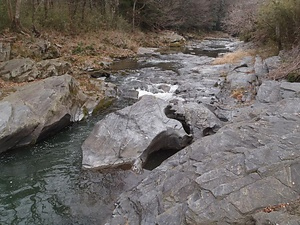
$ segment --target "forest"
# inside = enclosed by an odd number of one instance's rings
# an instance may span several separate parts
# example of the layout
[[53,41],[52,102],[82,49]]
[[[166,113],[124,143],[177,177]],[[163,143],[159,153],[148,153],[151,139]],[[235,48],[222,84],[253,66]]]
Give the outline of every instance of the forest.
[[273,46],[278,53],[283,49],[297,49],[300,36],[300,0],[178,0],[67,0],[63,1],[57,0],[6,0],[0,2],[0,31],[16,32],[39,37],[43,32],[54,31],[64,34],[78,35],[97,32],[116,31],[125,34],[130,34],[136,31],[146,33],[167,30],[172,30],[183,34],[189,32],[204,34],[213,31],[222,31],[246,41],[251,41],[262,46]]
[[264,42],[268,40],[277,41],[279,45],[290,43],[295,43],[299,39],[300,17],[300,0],[252,0],[248,1],[226,0],[167,0],[163,1],[159,0],[67,0],[63,1],[55,0],[7,0],[0,3],[0,30],[10,28],[17,30],[23,29],[29,32],[39,31],[45,29],[54,29],[59,31],[72,32],[84,32],[93,31],[101,29],[118,29],[126,31],[131,31],[134,29],[140,29],[148,31],[167,29],[178,30],[191,30],[195,31],[222,30],[228,32],[233,35],[238,35],[246,40],[259,40]]

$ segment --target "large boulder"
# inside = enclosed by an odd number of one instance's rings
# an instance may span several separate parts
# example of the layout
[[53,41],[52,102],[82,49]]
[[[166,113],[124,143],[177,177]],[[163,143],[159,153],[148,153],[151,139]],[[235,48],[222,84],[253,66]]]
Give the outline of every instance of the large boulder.
[[55,133],[72,122],[80,120],[84,117],[84,110],[83,105],[87,98],[85,95],[80,92],[76,82],[70,75],[64,75],[63,76],[48,78],[47,79],[29,84],[21,88],[16,92],[3,99],[0,103],[0,153],[10,149],[36,143],[38,141]]
[[[155,151],[162,150],[171,150],[168,148],[179,148],[181,149],[189,144],[182,142],[187,136],[180,122],[176,120],[168,118],[163,110],[167,107],[168,103],[153,96],[144,96],[136,103],[119,111],[110,114],[102,120],[97,123],[92,132],[82,145],[83,157],[82,166],[86,169],[103,169],[117,167],[133,166],[134,162],[141,157],[144,164],[149,154]],[[140,170],[142,168],[136,168]]]
[[[225,125],[216,134],[198,140],[169,159],[153,171],[136,187],[130,191],[123,193],[119,198],[112,216],[107,224],[129,224],[133,225],[168,224],[176,225],[187,224],[211,225],[216,224],[255,224],[254,220],[261,221],[257,224],[265,224],[267,217],[259,217],[257,213],[264,212],[265,207],[288,203],[297,199],[300,193],[299,159],[300,155],[299,147],[300,143],[300,111],[299,98],[282,100],[270,107],[266,105],[264,111],[251,120]],[[285,216],[272,217],[272,224],[289,224],[287,219],[291,218],[295,221],[300,221],[300,213],[296,211],[292,216]]]

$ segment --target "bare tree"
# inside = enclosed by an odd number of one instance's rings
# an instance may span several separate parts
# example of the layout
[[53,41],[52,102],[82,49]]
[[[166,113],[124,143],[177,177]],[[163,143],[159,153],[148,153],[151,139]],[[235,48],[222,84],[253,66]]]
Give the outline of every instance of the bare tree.
[[260,5],[264,1],[256,0],[242,0],[240,1],[236,1],[232,3],[229,7],[227,14],[223,21],[224,27],[226,31],[233,35],[241,35],[245,37],[247,40],[247,36],[251,34],[255,29],[255,25],[258,17],[258,10]]
[[[6,0],[6,2],[8,13],[9,18],[11,21],[11,25],[12,29],[19,31],[21,31],[22,30],[20,18],[21,6],[22,0],[16,0],[15,4],[13,4],[14,2],[10,0]],[[13,7],[14,6],[16,7]]]

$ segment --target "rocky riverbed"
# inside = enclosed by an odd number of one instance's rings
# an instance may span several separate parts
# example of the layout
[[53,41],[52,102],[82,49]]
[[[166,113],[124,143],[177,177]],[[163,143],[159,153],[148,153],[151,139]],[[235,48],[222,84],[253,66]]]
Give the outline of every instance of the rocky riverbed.
[[[116,202],[112,215],[106,224],[229,224],[297,224],[300,220],[299,205],[288,206],[293,202],[298,201],[300,188],[298,169],[299,165],[300,124],[299,85],[286,82],[267,81],[267,74],[278,65],[279,57],[274,57],[263,61],[258,55],[241,58],[238,62],[219,65],[213,65],[214,58],[192,54],[174,53],[167,57],[171,71],[152,73],[146,69],[139,70],[137,79],[131,80],[134,84],[132,90],[138,92],[138,96],[150,94],[158,99],[153,102],[145,96],[138,103],[108,116],[99,123],[83,145],[83,167],[91,169],[99,169],[104,163],[106,167],[118,165],[131,165],[133,171],[140,171],[156,151],[169,151],[179,147],[183,136],[178,135],[171,141],[178,147],[168,147],[168,138],[159,138],[163,131],[153,135],[153,129],[161,126],[152,119],[158,119],[167,126],[166,119],[180,121],[182,126],[172,125],[168,129],[182,129],[194,139],[188,147],[182,146],[182,150],[175,154],[153,170],[135,187],[121,195]],[[236,41],[225,39],[210,39],[200,43],[194,43],[199,49],[212,51],[233,50],[239,45]],[[153,52],[151,57],[141,62],[146,64],[150,59],[161,65],[167,62],[163,54]],[[161,112],[155,113],[153,106],[160,106]],[[166,100],[162,105],[160,98]],[[140,114],[146,117],[146,122]],[[174,85],[176,90],[171,91]]]
[[[87,194],[96,197],[91,205],[82,200],[87,196],[77,193],[76,188],[70,191],[81,204],[75,205],[61,195],[57,201],[65,208],[63,217],[60,210],[54,210],[61,223],[84,224],[88,215],[89,224],[248,224],[297,224],[300,219],[298,196],[300,191],[299,174],[300,117],[299,98],[300,89],[297,83],[270,81],[266,76],[279,65],[280,58],[276,56],[264,60],[258,56],[241,57],[238,61],[219,64],[215,64],[215,58],[227,52],[234,52],[243,46],[241,42],[228,38],[209,38],[201,42],[189,42],[185,48],[160,50],[156,49],[141,49],[138,59],[121,60],[112,65],[113,72],[105,79],[115,85],[107,84],[109,95],[118,94],[119,101],[136,103],[119,110],[114,110],[99,121],[82,145],[82,167],[86,175],[73,183],[74,178],[66,180],[75,186],[90,183]],[[55,78],[51,77],[28,89],[41,88],[47,90],[47,95],[31,94],[25,87],[0,102],[6,107],[0,107],[1,118],[1,144],[7,149],[33,143],[43,138],[46,134],[56,132],[69,123],[83,118],[86,114],[90,114],[99,102],[99,98],[91,98],[77,90],[76,83],[69,75]],[[35,115],[40,106],[45,117],[37,116],[32,127],[25,123],[31,114]],[[11,75],[15,80],[15,73],[3,72],[4,76]],[[38,216],[40,220],[48,223],[52,221]],[[61,91],[52,93],[52,86]],[[55,102],[63,100],[67,101],[61,105]],[[21,74],[27,73],[21,65]],[[49,99],[54,100],[52,104],[46,104]],[[52,107],[45,108],[40,102]],[[17,129],[16,123],[24,124]],[[119,185],[112,189],[114,182]],[[106,197],[100,193],[110,193]],[[3,68],[10,68],[6,63]],[[23,107],[28,110],[18,110]],[[116,93],[114,85],[118,87]]]

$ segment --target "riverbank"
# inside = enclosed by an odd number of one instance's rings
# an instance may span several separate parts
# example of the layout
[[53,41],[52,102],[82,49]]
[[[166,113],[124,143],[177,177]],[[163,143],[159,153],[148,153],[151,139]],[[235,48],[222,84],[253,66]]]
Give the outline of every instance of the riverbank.
[[[62,33],[50,31],[38,37],[21,34],[6,32],[0,35],[0,61],[6,61],[10,59],[30,59],[36,62],[43,60],[52,59],[69,63],[72,68],[63,73],[67,72],[79,81],[80,89],[84,90],[93,89],[93,85],[89,81],[91,71],[101,71],[104,69],[108,69],[110,64],[116,59],[131,58],[136,57],[138,52],[139,47],[145,47],[160,48],[168,46],[174,37],[176,43],[176,34],[170,31],[155,33],[153,32],[145,33],[137,31],[130,33],[119,31],[104,31],[77,35],[65,35]],[[7,79],[3,80],[0,75],[0,85],[2,97],[14,92],[17,88],[26,84],[27,82],[18,81],[11,79]],[[38,79],[30,79],[31,82]],[[3,71],[0,72],[3,76]]]
[[[18,150],[2,155],[1,162],[6,171],[2,177],[1,219],[3,223],[12,221],[54,224],[85,224],[142,224],[181,224],[185,221],[190,224],[209,224],[225,222],[229,224],[262,224],[269,220],[276,222],[281,221],[298,220],[298,215],[294,209],[285,210],[277,206],[296,202],[299,185],[297,181],[299,130],[299,108],[296,104],[300,93],[297,84],[267,80],[268,73],[277,67],[280,60],[277,56],[265,60],[251,53],[244,55],[237,51],[243,43],[233,38],[208,38],[202,41],[190,41],[185,47],[165,50],[149,49],[137,57],[118,61],[118,71],[105,78],[106,82],[115,83],[120,105],[113,105],[97,118],[93,117],[84,122],[78,123],[51,139],[29,148],[23,148],[22,157],[18,156]],[[168,152],[168,144],[180,151],[173,155],[150,157],[151,153]],[[179,142],[187,136],[189,141],[193,136],[192,144]],[[152,97],[146,96],[132,106],[128,106],[144,95],[153,95]],[[82,167],[86,169],[97,169],[97,171],[81,171]],[[131,165],[134,172],[144,171],[141,176],[130,170]],[[98,143],[105,147],[104,156]],[[284,211],[273,213],[274,208]],[[157,146],[153,149],[145,148],[151,145]],[[180,128],[180,135],[173,131]],[[158,163],[158,158],[167,160]],[[139,145],[144,146],[139,149],[134,148]],[[150,164],[149,170],[144,164]],[[26,168],[20,173],[19,168]]]

